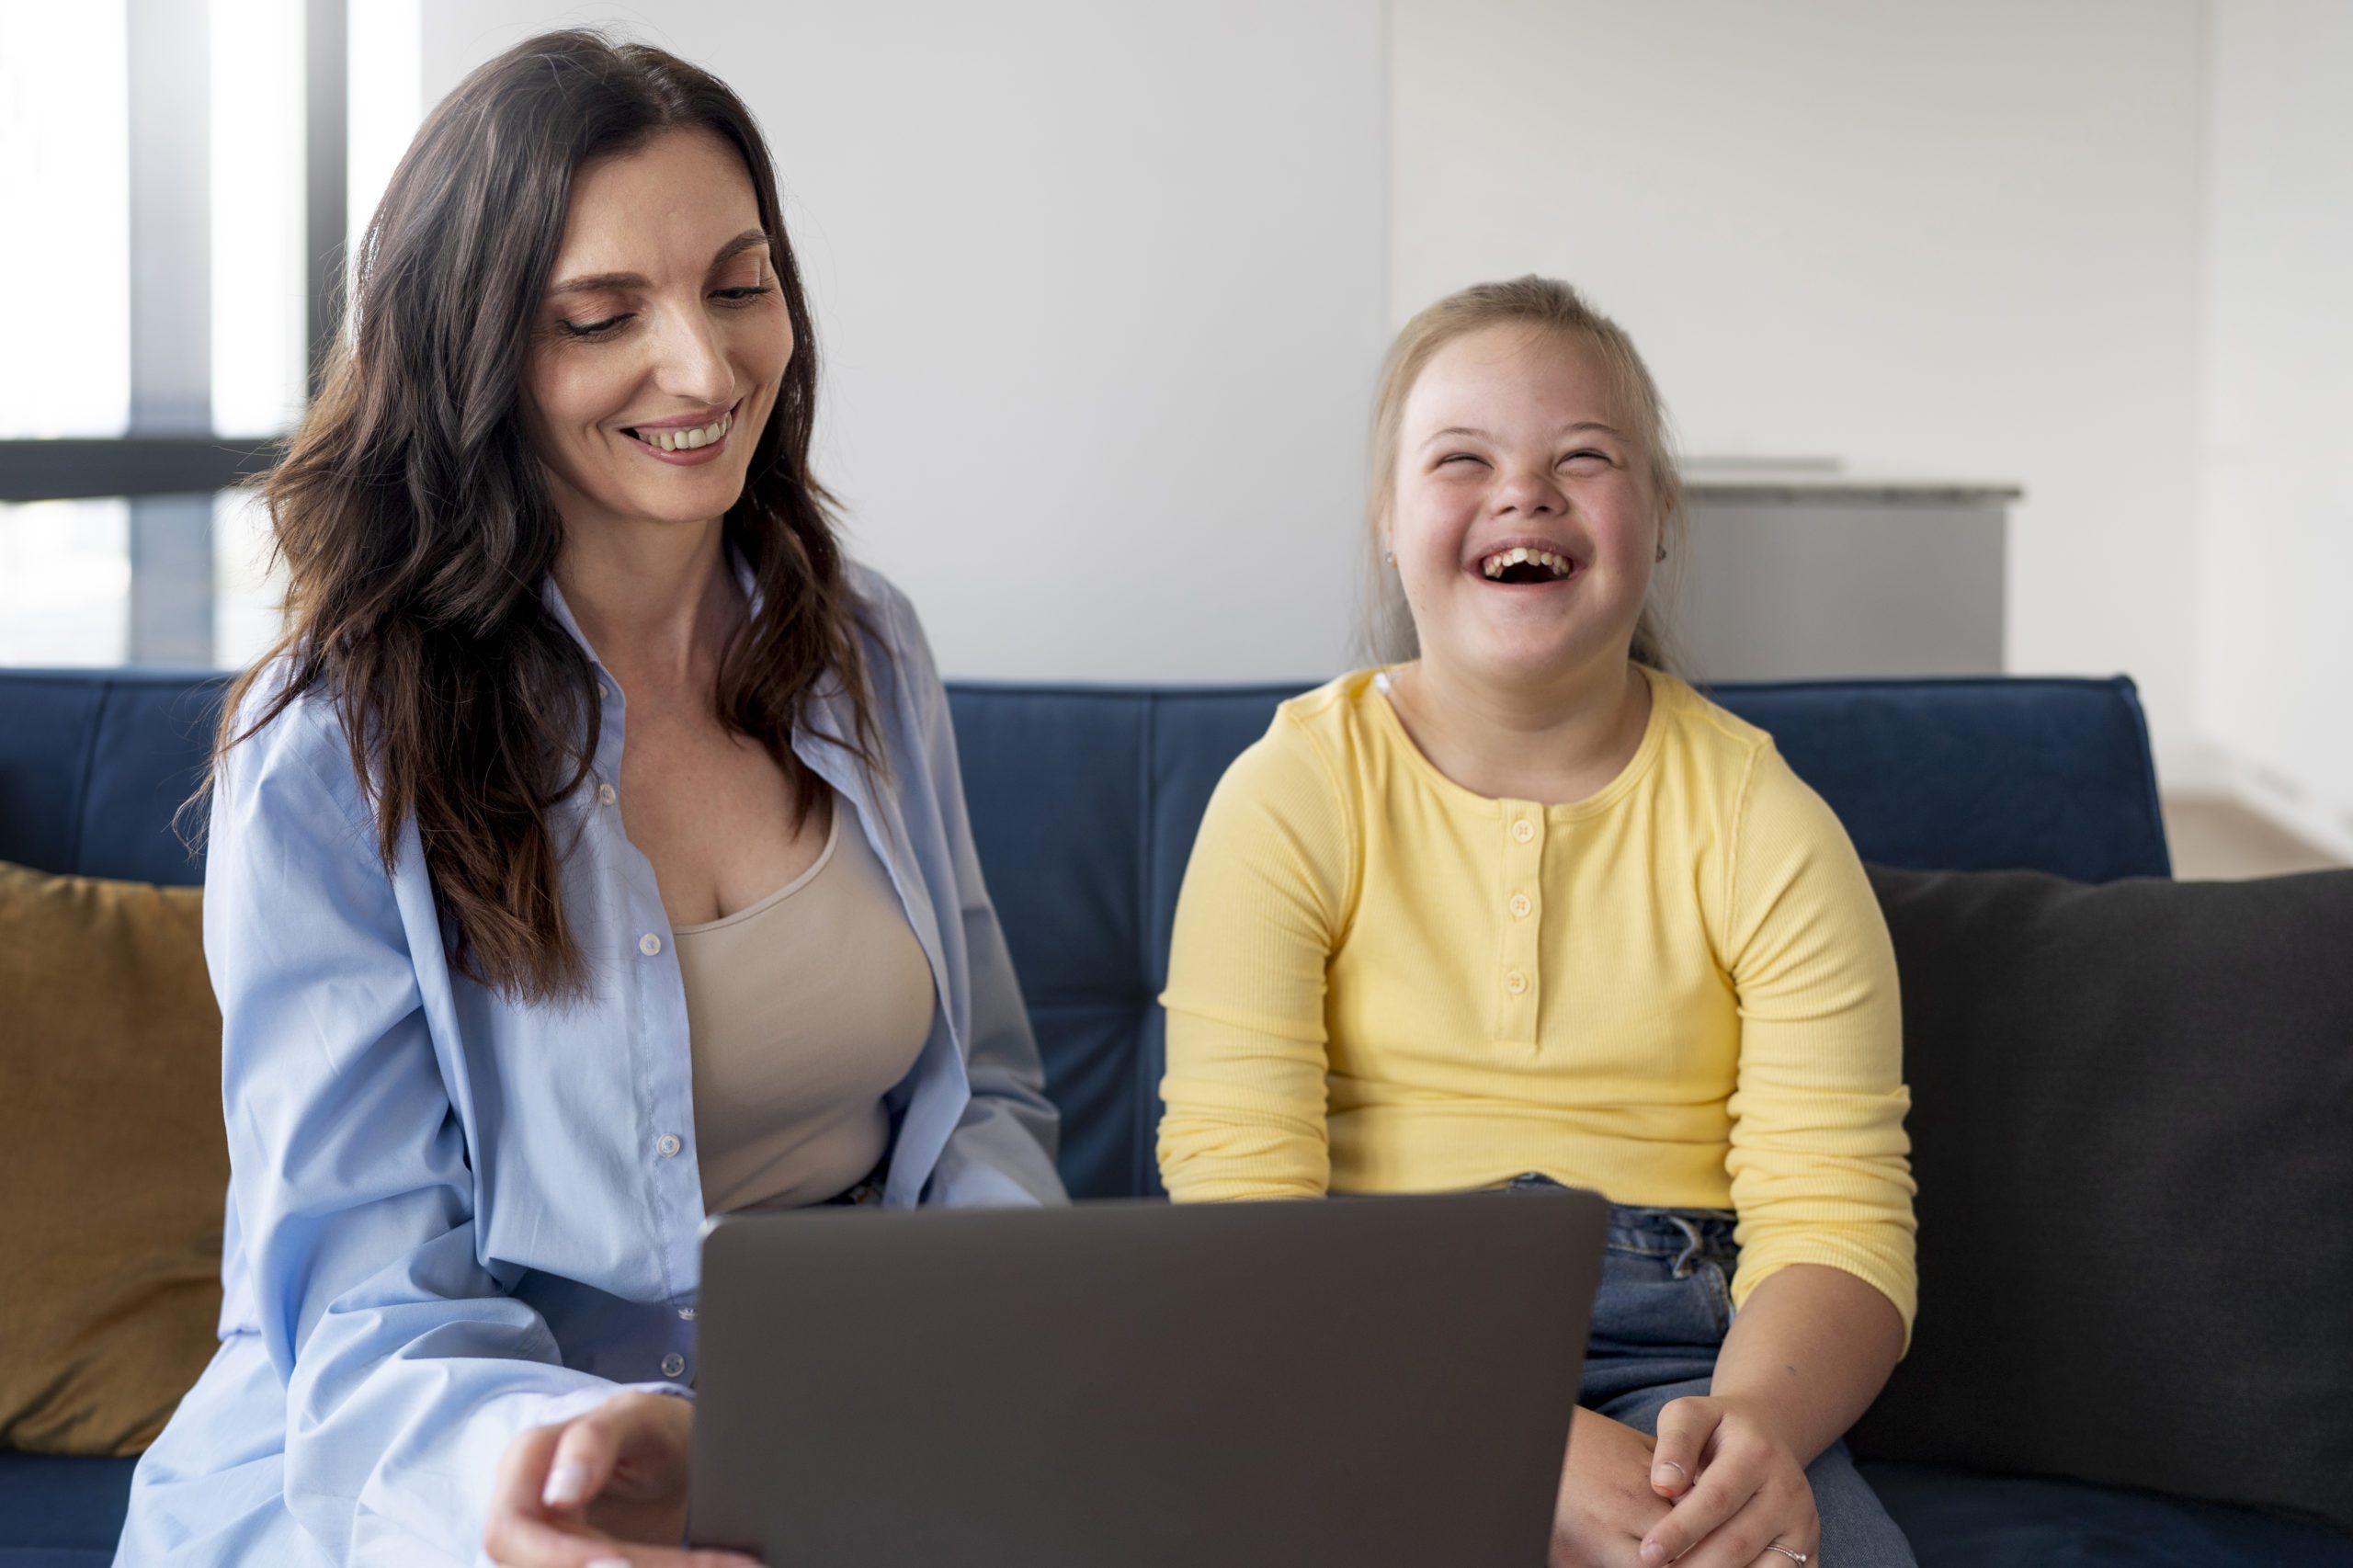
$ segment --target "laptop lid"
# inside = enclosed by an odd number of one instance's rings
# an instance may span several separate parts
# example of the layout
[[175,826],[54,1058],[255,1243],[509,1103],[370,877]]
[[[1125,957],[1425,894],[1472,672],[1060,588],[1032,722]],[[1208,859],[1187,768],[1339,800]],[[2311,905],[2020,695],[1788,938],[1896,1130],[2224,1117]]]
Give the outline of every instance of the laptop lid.
[[718,1219],[704,1240],[690,1530],[695,1544],[750,1551],[774,1568],[1265,1568],[1345,1562],[1352,1568],[1522,1568],[1544,1561],[1602,1252],[1608,1205],[1595,1193],[1550,1190],[1191,1206],[1121,1201],[1064,1209],[884,1211],[844,1208]]

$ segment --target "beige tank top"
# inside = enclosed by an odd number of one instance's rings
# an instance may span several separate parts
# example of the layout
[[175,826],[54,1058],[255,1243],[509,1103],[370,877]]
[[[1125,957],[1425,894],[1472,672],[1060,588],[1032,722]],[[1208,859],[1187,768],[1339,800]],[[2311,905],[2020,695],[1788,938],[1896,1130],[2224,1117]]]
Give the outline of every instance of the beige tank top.
[[825,846],[807,871],[766,898],[718,921],[673,928],[688,1017],[698,1152],[706,1212],[800,1207],[834,1197],[866,1176],[884,1155],[891,1132],[881,1096],[911,1069],[929,1033],[935,1004],[933,975],[884,868],[856,824],[843,825],[854,810],[835,796]]

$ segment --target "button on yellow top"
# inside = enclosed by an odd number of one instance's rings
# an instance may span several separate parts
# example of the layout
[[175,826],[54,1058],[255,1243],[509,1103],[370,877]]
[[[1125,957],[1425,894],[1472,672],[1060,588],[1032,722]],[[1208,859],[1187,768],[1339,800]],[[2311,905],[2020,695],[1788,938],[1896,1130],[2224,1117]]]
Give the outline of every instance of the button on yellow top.
[[1518,843],[1527,844],[1534,838],[1536,831],[1534,824],[1528,819],[1523,817],[1514,821],[1510,831],[1513,838]]
[[1519,970],[1512,970],[1505,975],[1505,986],[1507,992],[1515,996],[1524,994],[1528,988],[1529,983],[1527,975]]
[[1526,893],[1514,893],[1509,901],[1508,907],[1511,914],[1517,918],[1526,918],[1532,911],[1532,902]]

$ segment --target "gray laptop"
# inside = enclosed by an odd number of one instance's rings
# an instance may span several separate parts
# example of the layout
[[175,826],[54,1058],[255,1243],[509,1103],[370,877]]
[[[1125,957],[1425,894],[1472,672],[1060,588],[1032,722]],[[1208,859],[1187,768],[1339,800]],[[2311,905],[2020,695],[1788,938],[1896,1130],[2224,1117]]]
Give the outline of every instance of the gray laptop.
[[1122,1201],[1054,1210],[880,1211],[841,1208],[720,1219],[704,1240],[690,1533],[695,1544],[747,1550],[773,1568],[1525,1568],[1543,1562],[1602,1252],[1607,1205],[1597,1194],[1560,1190],[1191,1206]]

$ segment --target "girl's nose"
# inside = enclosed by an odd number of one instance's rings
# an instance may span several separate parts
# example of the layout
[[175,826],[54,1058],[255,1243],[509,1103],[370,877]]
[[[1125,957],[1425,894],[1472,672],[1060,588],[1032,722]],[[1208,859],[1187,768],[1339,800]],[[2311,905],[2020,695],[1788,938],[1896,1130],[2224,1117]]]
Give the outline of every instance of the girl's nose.
[[1495,491],[1493,504],[1495,516],[1557,516],[1565,509],[1565,500],[1559,489],[1543,473],[1519,469],[1508,474]]

